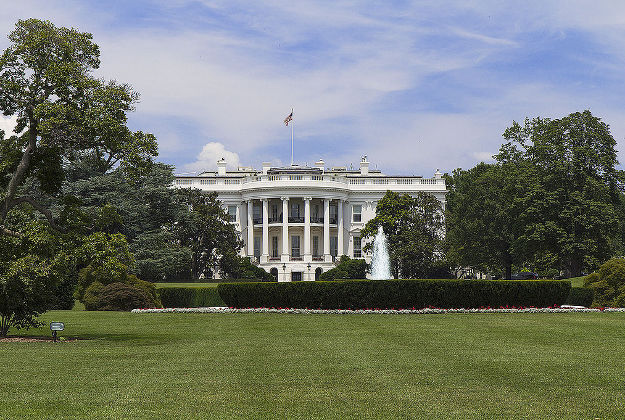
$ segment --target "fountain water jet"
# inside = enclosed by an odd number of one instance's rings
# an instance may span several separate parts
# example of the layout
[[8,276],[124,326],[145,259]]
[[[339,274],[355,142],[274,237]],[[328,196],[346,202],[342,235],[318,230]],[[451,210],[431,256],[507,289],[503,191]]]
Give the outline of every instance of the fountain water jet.
[[390,270],[390,259],[387,244],[387,240],[382,227],[380,226],[374,239],[373,248],[373,253],[371,265],[371,279],[376,280],[384,280],[392,278]]

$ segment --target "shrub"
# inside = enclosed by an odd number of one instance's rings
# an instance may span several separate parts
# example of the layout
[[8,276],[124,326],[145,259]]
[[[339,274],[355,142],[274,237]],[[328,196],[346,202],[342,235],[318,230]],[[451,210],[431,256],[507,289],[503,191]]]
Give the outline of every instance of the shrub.
[[195,288],[174,287],[170,288],[166,288],[158,289],[161,301],[164,307],[168,308],[183,307],[181,308],[196,307],[225,306],[224,302],[221,298],[216,288]]
[[545,307],[563,304],[569,295],[571,286],[569,281],[543,280],[520,281],[456,280],[384,280],[380,281],[358,280],[356,281],[343,281],[280,283],[242,283],[220,284],[217,289],[225,304],[232,307],[279,307],[332,309],[401,308],[423,308],[428,307],[455,308],[503,307],[507,306],[522,307]]
[[320,279],[322,281],[329,281],[341,279],[362,279],[366,278],[366,273],[368,266],[364,260],[360,259],[351,259],[347,256],[343,255],[336,267],[321,274]]
[[98,310],[113,311],[129,311],[136,308],[151,308],[155,306],[154,300],[140,288],[135,286],[124,283],[112,283],[102,287],[99,292],[98,301]]
[[571,305],[575,305],[589,307],[592,305],[594,294],[594,290],[590,288],[576,287],[572,287],[569,295],[565,302],[566,304]]
[[584,286],[590,288],[594,291],[594,298],[592,304],[595,307],[625,307],[625,258],[613,258],[600,266],[599,270],[585,277],[584,282]]

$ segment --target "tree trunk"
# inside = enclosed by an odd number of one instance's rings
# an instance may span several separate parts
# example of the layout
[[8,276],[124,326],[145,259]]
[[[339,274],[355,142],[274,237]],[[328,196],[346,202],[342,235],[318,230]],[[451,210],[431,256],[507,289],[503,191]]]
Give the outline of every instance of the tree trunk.
[[511,278],[511,274],[512,268],[511,264],[507,264],[505,267],[505,272],[504,277],[506,280],[510,280]]
[[6,337],[9,327],[9,319],[6,315],[2,315],[0,322],[0,337]]

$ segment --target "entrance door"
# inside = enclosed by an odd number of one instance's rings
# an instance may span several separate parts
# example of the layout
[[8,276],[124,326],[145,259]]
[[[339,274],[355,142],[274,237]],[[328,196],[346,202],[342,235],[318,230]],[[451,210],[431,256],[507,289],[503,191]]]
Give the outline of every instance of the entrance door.
[[302,281],[302,272],[292,272],[291,275],[291,281],[295,282],[296,281]]

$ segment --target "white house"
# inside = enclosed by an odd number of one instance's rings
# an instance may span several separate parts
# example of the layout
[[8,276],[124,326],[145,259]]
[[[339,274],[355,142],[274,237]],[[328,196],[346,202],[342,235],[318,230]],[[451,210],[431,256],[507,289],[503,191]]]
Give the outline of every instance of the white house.
[[326,168],[323,160],[316,162],[314,167],[292,166],[276,168],[265,162],[261,171],[246,167],[240,167],[235,171],[226,171],[226,160],[220,159],[217,172],[205,172],[195,176],[176,176],[175,188],[194,188],[218,192],[218,198],[222,201],[245,244],[241,255],[250,257],[280,281],[312,281],[318,279],[320,274],[334,267],[334,261],[343,254],[353,258],[363,258],[370,262],[370,255],[363,254],[360,233],[367,222],[374,217],[377,203],[388,190],[411,194],[422,192],[433,194],[445,206],[446,185],[441,173],[437,170],[433,178],[423,178],[419,176],[388,176],[375,169],[370,169],[370,164],[365,155],[360,162],[360,168],[355,170],[342,167]]

